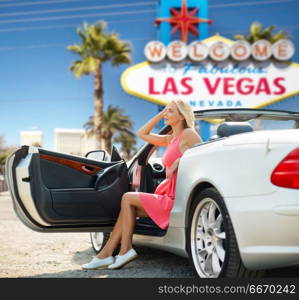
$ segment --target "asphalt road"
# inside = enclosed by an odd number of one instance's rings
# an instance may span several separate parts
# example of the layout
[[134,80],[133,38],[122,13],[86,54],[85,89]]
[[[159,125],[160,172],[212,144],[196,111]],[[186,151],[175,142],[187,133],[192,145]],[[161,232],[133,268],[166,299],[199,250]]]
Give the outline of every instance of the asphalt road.
[[[81,265],[89,261],[94,254],[91,245],[88,233],[41,233],[33,231],[26,227],[17,218],[13,210],[11,200],[8,192],[0,193],[0,278],[17,278],[21,277],[40,278],[150,278],[195,278],[194,274],[188,260],[179,256],[151,248],[138,246],[134,247],[139,255],[139,257],[119,270],[104,270],[86,271],[81,269]],[[299,277],[299,267],[268,270],[265,277]]]

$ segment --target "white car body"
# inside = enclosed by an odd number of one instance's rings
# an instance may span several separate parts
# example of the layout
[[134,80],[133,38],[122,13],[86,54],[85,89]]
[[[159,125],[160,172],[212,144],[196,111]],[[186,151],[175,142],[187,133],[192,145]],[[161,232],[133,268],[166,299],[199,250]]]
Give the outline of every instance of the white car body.
[[239,134],[223,140],[198,146],[186,151],[180,161],[178,172],[175,203],[171,215],[169,228],[166,235],[162,238],[142,237],[136,235],[136,244],[140,239],[144,243],[159,247],[180,255],[188,257],[185,247],[185,229],[188,222],[186,218],[192,192],[199,184],[208,183],[215,187],[223,197],[231,218],[235,231],[241,256],[245,267],[252,269],[264,269],[299,264],[299,191],[297,190],[277,187],[270,182],[271,173],[277,164],[290,152],[299,146],[299,130],[259,131]]

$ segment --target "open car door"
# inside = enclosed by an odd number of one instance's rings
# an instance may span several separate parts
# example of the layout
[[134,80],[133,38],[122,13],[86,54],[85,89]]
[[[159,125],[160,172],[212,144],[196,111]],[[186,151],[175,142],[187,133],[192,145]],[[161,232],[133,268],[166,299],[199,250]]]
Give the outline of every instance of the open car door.
[[127,167],[125,160],[115,161],[98,161],[87,158],[25,145],[11,154],[6,161],[6,178],[16,214],[23,223],[32,229],[38,231],[60,231],[64,232],[79,231],[88,231],[92,229],[103,230],[114,225],[120,210],[121,196],[130,189],[130,185]]

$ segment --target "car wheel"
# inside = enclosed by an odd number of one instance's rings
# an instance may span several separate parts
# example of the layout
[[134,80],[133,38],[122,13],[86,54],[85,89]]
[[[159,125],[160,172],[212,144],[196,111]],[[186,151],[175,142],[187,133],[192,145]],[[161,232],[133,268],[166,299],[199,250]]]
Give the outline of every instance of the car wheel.
[[254,278],[263,277],[264,270],[249,270],[245,268],[242,262],[232,224],[222,197],[218,191],[214,188],[208,188],[200,192],[192,204],[189,217],[189,224],[187,232],[187,247],[190,261],[197,275],[202,278],[237,277],[247,277]]
[[[90,232],[90,238],[93,249],[97,255],[100,251],[101,251],[107,242],[109,238],[111,233],[109,232]],[[113,256],[117,255],[120,247],[118,246],[113,253]]]

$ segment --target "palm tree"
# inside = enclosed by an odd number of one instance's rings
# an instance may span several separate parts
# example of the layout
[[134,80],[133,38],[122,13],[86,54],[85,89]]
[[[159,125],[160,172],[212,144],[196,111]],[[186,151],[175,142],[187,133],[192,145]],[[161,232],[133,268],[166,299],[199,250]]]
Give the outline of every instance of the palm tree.
[[100,21],[90,26],[85,21],[81,30],[80,26],[77,31],[82,41],[82,44],[75,44],[67,47],[68,50],[80,56],[80,59],[73,62],[69,68],[69,70],[73,73],[75,77],[79,78],[83,75],[88,75],[93,72],[94,78],[94,109],[95,107],[94,116],[94,124],[96,139],[99,148],[102,148],[101,141],[102,137],[103,106],[104,108],[103,97],[103,83],[102,64],[110,60],[113,66],[118,66],[122,64],[127,64],[131,63],[131,59],[130,55],[131,51],[130,44],[119,39],[117,33],[105,33],[106,26],[105,22]]
[[117,136],[113,139],[114,144],[115,143],[119,143],[121,144],[121,148],[120,150],[123,154],[125,160],[127,161],[132,157],[132,153],[136,152],[136,148],[134,147],[136,143],[136,138],[133,136],[124,132],[122,132]]
[[18,147],[13,145],[11,146],[6,146],[5,144],[5,140],[3,136],[0,136],[0,173],[1,175],[4,174],[5,164],[7,158],[13,151],[17,150]]
[[258,40],[264,39],[270,41],[268,42],[274,43],[279,40],[281,39],[285,39],[289,38],[288,34],[285,31],[281,30],[277,33],[275,35],[272,31],[277,27],[274,25],[272,25],[265,28],[264,27],[260,22],[253,22],[250,27],[248,35],[244,35],[240,34],[234,35],[234,38],[240,40],[244,40],[252,44]]
[[38,147],[42,147],[40,143],[38,142],[34,142],[33,141],[32,146]]
[[[102,129],[102,133],[104,148],[110,155],[111,153],[111,140],[113,135],[117,132],[122,132],[126,134],[134,137],[136,135],[130,131],[133,127],[133,123],[126,114],[124,116],[124,110],[117,106],[109,105],[106,112],[103,114]],[[90,116],[89,120],[83,125],[87,132],[87,136],[93,136],[96,132],[94,122],[93,120],[94,116]]]

